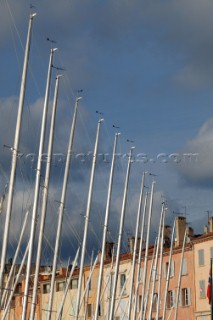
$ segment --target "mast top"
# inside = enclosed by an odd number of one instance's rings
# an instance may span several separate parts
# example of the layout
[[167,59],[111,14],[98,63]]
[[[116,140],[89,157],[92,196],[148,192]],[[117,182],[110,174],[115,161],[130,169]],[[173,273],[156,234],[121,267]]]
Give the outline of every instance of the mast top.
[[38,13],[34,13],[30,14],[30,19],[33,19],[37,14]]

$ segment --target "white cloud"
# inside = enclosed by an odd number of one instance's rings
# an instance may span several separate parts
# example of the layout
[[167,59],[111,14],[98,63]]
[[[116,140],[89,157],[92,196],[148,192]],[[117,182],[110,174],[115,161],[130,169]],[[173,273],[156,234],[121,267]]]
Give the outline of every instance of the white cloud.
[[200,129],[196,137],[186,143],[185,147],[181,151],[182,154],[197,154],[197,156],[187,157],[183,157],[181,162],[177,164],[176,168],[180,174],[181,174],[185,181],[193,185],[198,186],[196,185],[205,186],[213,186],[213,160],[212,162],[213,156],[213,117],[212,119],[207,120]]

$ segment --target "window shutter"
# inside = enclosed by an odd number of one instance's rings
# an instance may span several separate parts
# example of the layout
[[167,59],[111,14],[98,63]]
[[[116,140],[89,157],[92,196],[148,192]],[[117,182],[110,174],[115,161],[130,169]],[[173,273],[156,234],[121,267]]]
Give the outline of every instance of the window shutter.
[[164,263],[164,277],[165,279],[167,275],[166,264],[167,263]]
[[199,251],[198,249],[198,261],[199,259],[198,263],[199,261],[199,266],[203,266],[204,264],[204,249],[200,249]]
[[171,268],[170,277],[174,277],[174,260],[172,260],[171,263]]
[[187,261],[185,257],[183,260],[182,274],[182,275],[186,275],[187,273]]
[[143,268],[140,268],[139,281],[141,282],[143,278]]
[[187,288],[188,300],[188,305],[191,305],[191,289],[189,288]]
[[175,307],[176,305],[176,297],[175,290],[173,290],[172,293],[173,305],[171,305]]
[[179,306],[182,306],[182,289],[180,289],[179,298]]

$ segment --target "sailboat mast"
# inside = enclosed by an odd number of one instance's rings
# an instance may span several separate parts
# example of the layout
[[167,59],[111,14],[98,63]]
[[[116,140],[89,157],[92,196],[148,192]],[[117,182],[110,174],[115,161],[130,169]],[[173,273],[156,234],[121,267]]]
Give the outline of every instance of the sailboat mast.
[[98,280],[97,295],[95,311],[94,319],[97,320],[98,318],[98,312],[100,301],[101,286],[102,282],[103,275],[104,257],[106,244],[106,240],[108,228],[109,213],[110,207],[111,196],[113,179],[114,170],[115,158],[116,156],[117,142],[119,134],[120,133],[116,133],[115,135],[112,159],[110,174],[108,190],[107,200],[105,216],[104,226],[103,230],[102,247],[100,263],[99,277]]
[[157,242],[157,246],[156,250],[155,261],[154,266],[152,272],[152,286],[149,310],[148,320],[151,320],[153,304],[154,292],[155,288],[156,276],[157,272],[158,264],[159,259],[158,259],[160,243],[161,235],[162,226],[164,217],[164,203],[162,203],[162,206],[160,220],[158,233]]
[[140,278],[140,273],[141,259],[143,246],[144,230],[145,221],[146,215],[147,204],[148,196],[148,192],[146,192],[144,203],[143,214],[141,226],[140,241],[139,252],[137,266],[137,273],[136,278],[137,278],[135,294],[135,300],[133,314],[133,320],[137,319],[136,318],[137,307],[138,297],[138,290]]
[[111,307],[110,309],[109,320],[113,320],[114,318],[115,300],[117,284],[118,273],[119,269],[120,253],[122,238],[123,233],[123,229],[125,214],[126,209],[127,195],[129,180],[130,172],[132,161],[132,152],[134,148],[133,146],[130,150],[129,158],[128,160],[127,171],[126,175],[124,191],[122,207],[121,213],[119,230],[118,241],[117,249],[116,262],[115,270],[113,287],[112,292]]
[[84,263],[87,237],[89,224],[90,215],[93,190],[94,177],[96,165],[97,154],[99,142],[100,128],[103,121],[101,118],[98,122],[96,137],[93,156],[92,166],[90,180],[88,196],[86,212],[85,218],[84,235],[82,245],[81,259],[80,266],[79,279],[77,297],[76,312],[75,319],[77,320],[79,315],[80,309],[81,290],[82,288],[83,271]]
[[147,230],[146,245],[145,256],[144,263],[144,267],[142,283],[142,288],[141,303],[140,314],[139,319],[142,320],[143,307],[144,303],[145,292],[146,282],[147,266],[148,258],[149,242],[151,225],[152,213],[153,200],[154,190],[155,181],[152,182],[152,183],[150,199],[149,207],[148,222]]
[[182,248],[181,258],[179,274],[178,280],[177,295],[176,300],[175,311],[174,320],[176,320],[177,319],[178,311],[179,298],[180,292],[180,288],[182,275],[183,263],[185,247],[186,243],[187,235],[187,229],[186,227],[185,231],[183,243]]
[[24,219],[22,228],[19,239],[15,254],[13,260],[11,268],[8,276],[6,285],[4,289],[3,295],[2,296],[1,307],[3,306],[4,302],[5,299],[8,292],[8,291],[12,277],[13,276],[16,264],[16,261],[18,257],[22,241],[26,227],[29,211],[27,211]]
[[162,262],[163,256],[164,238],[165,220],[165,216],[167,208],[164,209],[164,214],[161,235],[160,255],[159,268],[158,288],[157,303],[156,319],[158,319],[159,315],[160,305],[161,289],[162,273]]
[[39,196],[40,186],[40,182],[42,162],[42,158],[45,135],[47,116],[49,97],[50,86],[52,69],[53,59],[53,54],[58,49],[51,49],[50,53],[49,64],[48,68],[47,81],[45,95],[43,112],[42,119],[40,138],[38,158],[37,163],[36,174],[35,189],[34,196],[34,200],[32,212],[32,216],[30,236],[29,243],[29,250],[27,264],[24,295],[23,301],[22,316],[22,320],[26,319],[27,308],[28,304],[28,296],[30,281],[30,275],[32,259],[33,250],[35,234],[36,224],[37,212]]
[[135,272],[136,256],[138,240],[139,226],[139,224],[141,216],[141,211],[143,198],[144,184],[145,177],[145,173],[143,173],[142,176],[141,188],[139,200],[138,210],[137,215],[136,226],[135,235],[135,239],[133,253],[133,257],[131,274],[130,283],[130,292],[128,306],[128,316],[127,314],[128,319],[132,319],[131,318],[132,300],[133,292],[134,276]]
[[148,303],[150,287],[151,287],[152,273],[155,257],[157,244],[157,237],[156,237],[153,250],[152,258],[151,262],[149,275],[147,283],[146,293],[145,294],[144,303],[143,308],[144,306],[143,315],[142,319],[145,319],[147,307]]
[[34,281],[33,293],[32,298],[31,307],[30,320],[34,319],[35,310],[36,306],[36,302],[38,286],[38,280],[40,264],[42,248],[44,227],[46,216],[47,203],[48,195],[49,181],[51,165],[52,155],[53,143],[54,131],[55,123],[55,119],[57,103],[58,96],[59,80],[60,76],[57,76],[56,79],[54,96],[52,112],[50,128],[49,141],[48,147],[47,160],[45,178],[43,189],[43,197],[42,201],[41,218],[39,232],[38,246],[37,251],[36,263]]
[[3,239],[1,256],[0,271],[0,302],[1,298],[3,283],[4,271],[7,251],[9,232],[11,215],[14,189],[16,170],[17,161],[19,149],[20,134],[22,118],[24,102],[26,85],[27,78],[28,64],[30,48],[31,38],[33,19],[36,15],[36,13],[30,15],[28,30],[26,45],[24,59],[22,76],[21,83],[19,99],[16,127],[14,142],[12,150],[12,158],[10,178],[8,189],[8,195],[6,215],[4,230],[4,235]]
[[29,241],[25,250],[24,257],[23,255],[22,261],[19,267],[18,272],[16,275],[15,282],[14,281],[13,286],[8,299],[3,315],[2,320],[5,320],[6,318],[7,313],[10,307],[10,304],[15,291],[15,290],[20,278],[27,255],[29,248]]
[[175,221],[174,219],[174,223],[173,225],[171,241],[170,248],[169,260],[168,269],[166,276],[166,284],[165,289],[164,300],[163,313],[162,320],[165,320],[166,312],[166,304],[168,291],[170,275],[171,264],[173,249],[174,236],[175,230]]
[[51,320],[51,315],[53,300],[54,291],[55,277],[57,265],[58,255],[59,245],[62,225],[63,215],[65,204],[66,195],[69,172],[69,170],[71,161],[73,146],[74,137],[76,124],[77,116],[78,105],[80,100],[82,99],[81,97],[77,97],[75,102],[74,113],[72,123],[69,140],[65,167],[63,183],[62,190],[61,198],[58,215],[58,222],[55,245],[53,262],[51,282],[49,299],[47,320]]
[[70,272],[69,277],[66,283],[66,286],[62,300],[59,311],[58,310],[58,315],[56,320],[60,320],[60,319],[62,316],[63,309],[66,298],[70,285],[72,276],[74,272],[77,262],[80,250],[80,248],[78,248],[78,249],[75,256],[74,260],[72,264],[72,268]]

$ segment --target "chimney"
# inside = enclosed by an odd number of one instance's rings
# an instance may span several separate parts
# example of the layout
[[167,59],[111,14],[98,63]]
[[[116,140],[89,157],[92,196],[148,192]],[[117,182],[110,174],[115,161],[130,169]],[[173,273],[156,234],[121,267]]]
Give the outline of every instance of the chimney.
[[171,244],[171,227],[167,225],[165,225],[164,230],[164,248],[169,248]]
[[108,241],[106,242],[105,251],[104,260],[108,260],[112,258],[112,252],[114,244],[113,242],[108,242]]
[[[132,255],[134,251],[135,237],[133,236],[128,238],[129,251]],[[140,237],[138,237],[137,242],[136,253],[140,252],[139,251],[140,241]]]
[[212,216],[210,217],[209,218],[209,232],[213,232],[213,216]]
[[208,226],[206,224],[204,227],[204,234],[206,234],[210,231],[208,231]]
[[178,218],[177,216],[175,220],[176,230],[176,237],[175,246],[179,246],[183,244],[184,237],[186,226],[186,218],[182,216],[178,216]]

